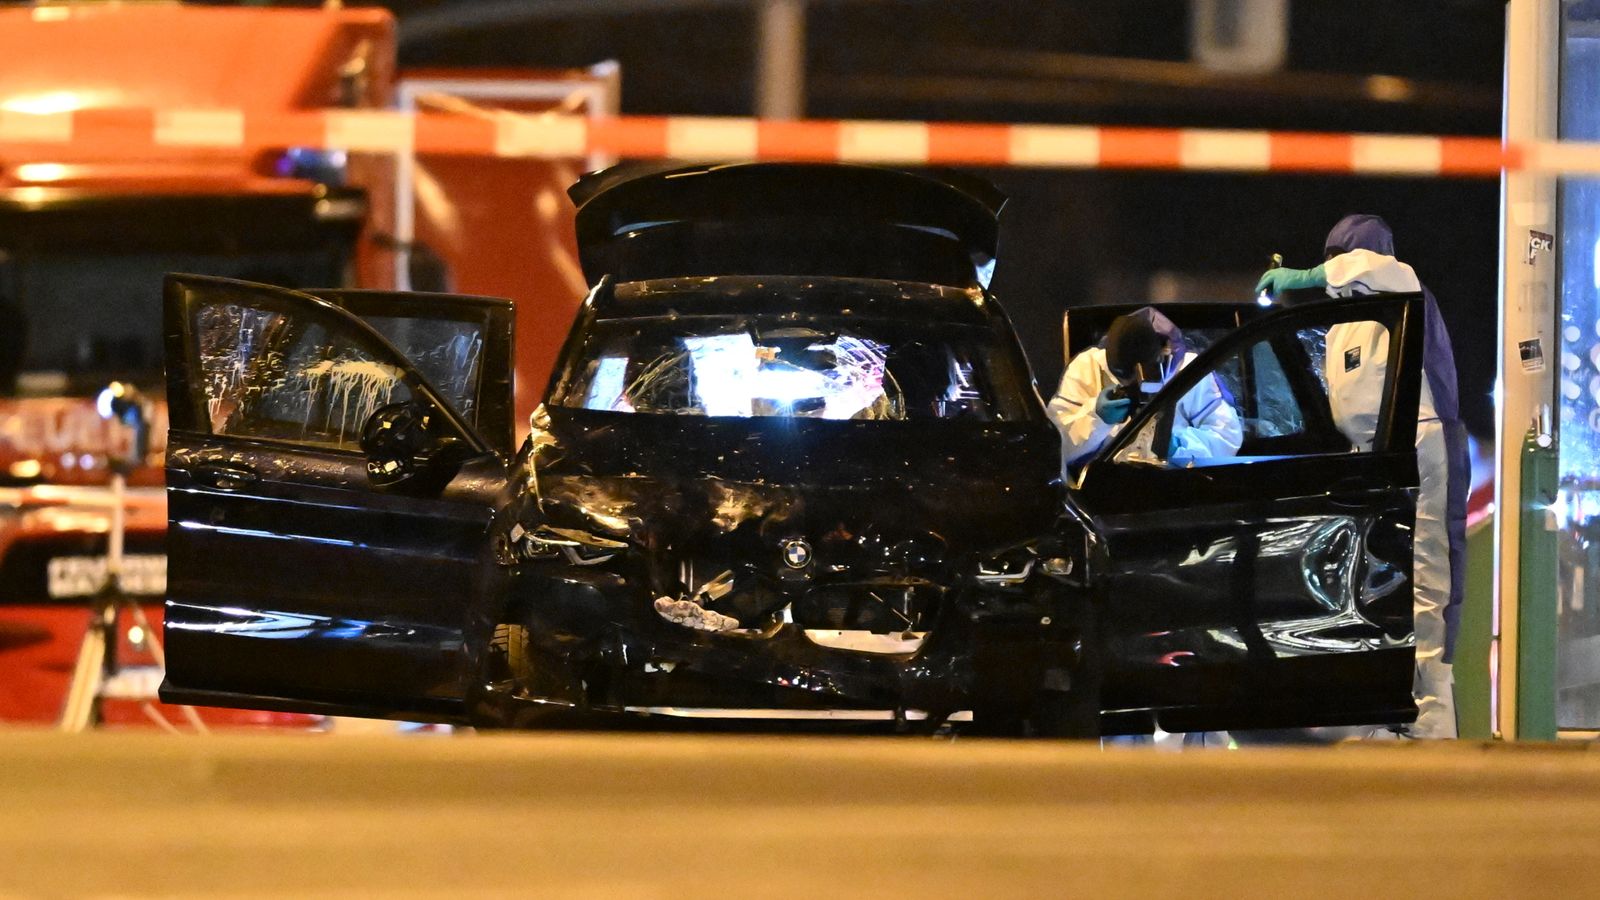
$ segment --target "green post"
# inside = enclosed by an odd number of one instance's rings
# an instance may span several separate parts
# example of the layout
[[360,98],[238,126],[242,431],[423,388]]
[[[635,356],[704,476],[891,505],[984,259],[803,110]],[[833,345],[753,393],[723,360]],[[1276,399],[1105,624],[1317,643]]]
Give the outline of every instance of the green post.
[[1468,531],[1465,587],[1453,667],[1455,686],[1454,695],[1460,739],[1469,740],[1490,740],[1496,728],[1491,715],[1491,660],[1493,628],[1494,570],[1494,525],[1492,515]]
[[1531,430],[1525,439],[1521,461],[1522,492],[1519,567],[1517,736],[1523,740],[1554,740],[1557,735],[1555,684],[1558,628],[1558,536],[1552,524],[1550,506],[1556,502],[1558,486],[1558,453],[1547,436],[1541,447],[1537,435]]

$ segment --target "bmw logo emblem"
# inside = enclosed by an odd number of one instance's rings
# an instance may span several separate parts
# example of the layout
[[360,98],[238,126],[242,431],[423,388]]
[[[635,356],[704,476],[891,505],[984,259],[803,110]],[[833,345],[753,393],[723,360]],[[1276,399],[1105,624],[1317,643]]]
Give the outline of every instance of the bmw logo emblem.
[[805,540],[797,538],[785,539],[781,544],[781,550],[783,562],[792,569],[803,569],[809,564],[812,558],[812,550],[810,546]]

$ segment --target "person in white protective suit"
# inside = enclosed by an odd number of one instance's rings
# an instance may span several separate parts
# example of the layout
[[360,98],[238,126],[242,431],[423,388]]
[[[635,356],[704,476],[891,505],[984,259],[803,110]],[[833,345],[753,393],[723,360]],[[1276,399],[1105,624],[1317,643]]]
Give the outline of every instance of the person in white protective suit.
[[[1452,660],[1463,586],[1466,494],[1470,478],[1464,429],[1459,419],[1456,371],[1448,335],[1432,294],[1426,291],[1411,267],[1394,257],[1392,232],[1377,216],[1353,215],[1341,220],[1327,236],[1324,264],[1309,270],[1274,268],[1262,276],[1256,291],[1274,293],[1287,289],[1322,287],[1334,298],[1381,292],[1422,292],[1425,296],[1424,379],[1421,387],[1416,440],[1420,483],[1413,541],[1413,581],[1416,658],[1413,691],[1419,714],[1408,735],[1420,738],[1455,738],[1457,729],[1453,699]],[[1371,450],[1383,400],[1390,333],[1375,321],[1334,325],[1326,336],[1325,369],[1334,421],[1357,450]]]
[[[1083,467],[1126,423],[1133,411],[1132,393],[1153,391],[1197,356],[1187,351],[1181,332],[1162,313],[1147,307],[1114,319],[1101,345],[1084,350],[1071,360],[1047,408],[1063,438],[1063,476],[1070,484],[1072,471]],[[1234,456],[1243,441],[1239,418],[1214,377],[1209,374],[1179,400],[1166,459],[1178,466],[1189,460]]]

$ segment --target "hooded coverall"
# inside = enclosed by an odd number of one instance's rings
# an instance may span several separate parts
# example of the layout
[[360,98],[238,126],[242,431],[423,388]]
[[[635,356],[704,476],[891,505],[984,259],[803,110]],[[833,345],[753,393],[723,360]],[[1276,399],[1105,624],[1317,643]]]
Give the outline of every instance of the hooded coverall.
[[[1434,298],[1420,282],[1412,268],[1394,258],[1392,233],[1386,223],[1376,216],[1353,215],[1341,220],[1330,233],[1325,246],[1326,293],[1335,298],[1378,292],[1422,292],[1425,298],[1424,380],[1421,386],[1416,443],[1420,482],[1413,540],[1413,583],[1416,656],[1413,691],[1420,714],[1410,733],[1421,738],[1454,738],[1456,733],[1451,664],[1463,590],[1466,502],[1470,476],[1464,426],[1460,422],[1456,371],[1450,340]],[[1337,325],[1327,332],[1325,365],[1334,423],[1358,449],[1372,448],[1385,380],[1389,333],[1378,323],[1362,322]]]
[[[1091,347],[1072,358],[1047,409],[1063,438],[1063,480],[1071,482],[1070,469],[1088,462],[1127,422],[1106,423],[1096,412],[1096,401],[1103,390],[1119,382],[1107,363],[1107,350],[1103,347]],[[1234,456],[1242,442],[1242,430],[1236,413],[1213,376],[1207,375],[1178,401],[1167,461],[1180,463],[1186,460]],[[1180,360],[1179,369],[1197,356],[1186,351],[1181,334],[1171,322],[1149,307],[1129,315],[1148,315],[1154,328],[1167,336],[1174,356]]]

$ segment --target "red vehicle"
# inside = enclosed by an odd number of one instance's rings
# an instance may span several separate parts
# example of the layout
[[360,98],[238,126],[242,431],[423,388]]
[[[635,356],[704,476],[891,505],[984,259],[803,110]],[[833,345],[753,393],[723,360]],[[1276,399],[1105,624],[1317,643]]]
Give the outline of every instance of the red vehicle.
[[[615,72],[499,73],[487,78],[435,72],[406,82],[395,78],[393,18],[382,9],[266,9],[114,4],[0,9],[0,119],[7,113],[73,113],[85,137],[66,143],[0,146],[0,722],[54,723],[60,715],[89,615],[88,600],[103,585],[109,516],[108,460],[125,452],[126,434],[96,413],[93,397],[110,379],[132,382],[158,397],[161,378],[161,280],[170,270],[229,276],[289,286],[448,288],[553,304],[527,327],[517,353],[520,381],[541,383],[582,292],[566,203],[542,203],[576,178],[578,166],[519,160],[390,159],[321,148],[185,148],[96,139],[95,123],[162,110],[239,110],[246,115],[332,107],[463,106],[493,113],[567,107],[606,113],[614,97]],[[165,568],[166,504],[161,490],[166,408],[154,405],[149,456],[129,476],[124,593],[144,599],[148,628],[124,617],[119,658],[132,668],[111,683],[100,711],[106,723],[146,722],[158,677],[151,639],[159,635]],[[207,709],[206,720],[234,724],[312,724],[311,718]]]

